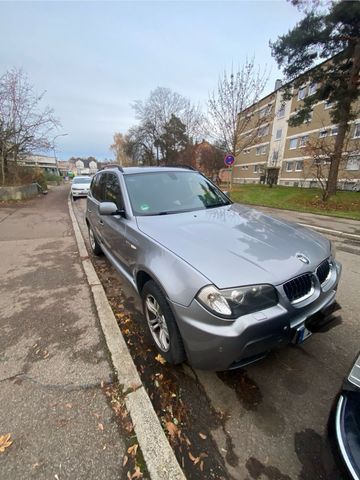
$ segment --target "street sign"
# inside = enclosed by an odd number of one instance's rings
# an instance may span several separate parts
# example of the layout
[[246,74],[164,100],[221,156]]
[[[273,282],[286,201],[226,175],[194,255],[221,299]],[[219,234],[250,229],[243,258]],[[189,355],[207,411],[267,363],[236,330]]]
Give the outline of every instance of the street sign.
[[231,154],[227,154],[224,159],[224,162],[226,166],[231,167],[233,164],[235,160],[234,156]]

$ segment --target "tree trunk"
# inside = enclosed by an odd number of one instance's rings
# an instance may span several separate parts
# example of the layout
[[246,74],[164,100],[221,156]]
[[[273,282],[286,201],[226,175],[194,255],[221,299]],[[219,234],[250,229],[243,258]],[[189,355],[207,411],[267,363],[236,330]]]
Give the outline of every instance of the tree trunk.
[[360,40],[358,40],[354,48],[353,61],[348,84],[348,90],[349,94],[342,103],[341,108],[341,114],[342,118],[339,124],[339,130],[335,142],[333,159],[332,157],[331,161],[326,190],[325,201],[332,195],[336,194],[338,176],[338,172],[342,156],[343,147],[346,134],[349,127],[348,121],[349,122],[351,115],[351,109],[352,105],[351,98],[351,92],[356,92],[358,87],[358,80],[360,69]]

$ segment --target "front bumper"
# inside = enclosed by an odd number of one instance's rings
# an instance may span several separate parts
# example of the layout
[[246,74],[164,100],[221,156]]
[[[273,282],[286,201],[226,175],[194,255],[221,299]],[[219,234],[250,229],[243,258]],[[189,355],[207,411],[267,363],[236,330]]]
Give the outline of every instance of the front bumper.
[[207,310],[195,299],[188,307],[177,304],[171,303],[185,347],[189,363],[196,368],[207,370],[225,370],[242,366],[262,358],[271,350],[281,345],[290,344],[302,326],[306,326],[308,321],[327,313],[327,311],[335,301],[336,291],[341,272],[341,265],[335,261],[331,280],[323,290],[319,284],[313,295],[295,307],[291,305],[282,292],[278,289],[280,301],[276,306],[240,317],[234,321],[223,320]]
[[89,192],[88,190],[72,190],[71,193],[72,196],[75,197],[87,197]]

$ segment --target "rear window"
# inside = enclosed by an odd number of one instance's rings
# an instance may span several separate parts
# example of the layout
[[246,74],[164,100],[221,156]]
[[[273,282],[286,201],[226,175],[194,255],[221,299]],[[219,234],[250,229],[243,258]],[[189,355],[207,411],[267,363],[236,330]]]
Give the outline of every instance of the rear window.
[[89,177],[76,177],[73,179],[73,183],[80,184],[89,184],[91,182],[91,178]]

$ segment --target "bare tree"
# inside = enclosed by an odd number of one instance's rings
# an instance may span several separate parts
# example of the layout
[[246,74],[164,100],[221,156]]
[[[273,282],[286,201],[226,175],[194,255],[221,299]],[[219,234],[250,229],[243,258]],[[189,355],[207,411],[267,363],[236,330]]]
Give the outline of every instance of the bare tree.
[[142,139],[141,144],[148,161],[152,159],[158,163],[161,159],[161,153],[159,150],[161,139],[165,132],[165,127],[170,121],[173,116],[177,117],[186,127],[186,136],[192,141],[198,140],[205,133],[205,120],[202,114],[199,106],[195,106],[186,98],[168,88],[157,87],[146,100],[138,100],[134,102],[133,106],[136,116],[140,124],[132,129],[137,133],[136,137]]
[[[226,146],[227,151],[235,155],[241,152],[249,146],[253,144],[255,138],[258,134],[258,127],[265,123],[268,117],[270,112],[265,111],[265,115],[255,115],[255,104],[259,101],[262,96],[268,80],[268,75],[267,70],[256,66],[253,59],[247,61],[235,73],[232,69],[230,75],[226,70],[219,79],[217,90],[211,93],[208,100],[209,122],[212,134],[216,139]],[[250,134],[244,135],[248,130]]]
[[132,160],[128,153],[129,149],[129,145],[128,144],[129,140],[128,136],[123,134],[117,131],[113,136],[113,144],[110,146],[110,150],[114,153],[116,161],[119,165],[123,166],[127,166],[131,164]]
[[51,140],[53,137],[53,132],[61,123],[55,118],[53,109],[49,107],[40,108],[45,92],[37,94],[22,70],[13,68],[0,77],[0,169],[2,184],[5,184],[9,171],[10,161],[16,168],[19,158],[25,155],[36,152],[42,152],[53,148]]
[[[304,160],[303,177],[303,181],[307,180],[314,181],[319,185],[321,192],[322,200],[326,201],[328,197],[327,189],[329,172],[334,153],[334,145],[336,141],[335,136],[330,137],[326,137],[320,138],[310,138],[305,148],[305,154],[307,158]],[[350,149],[349,141],[351,140],[349,133],[344,140],[344,150],[339,163],[339,179],[345,182],[354,180],[351,170],[347,169],[349,159],[353,156],[358,158],[360,150],[360,141],[355,144],[353,139]],[[323,131],[330,131],[330,129],[326,130]]]

